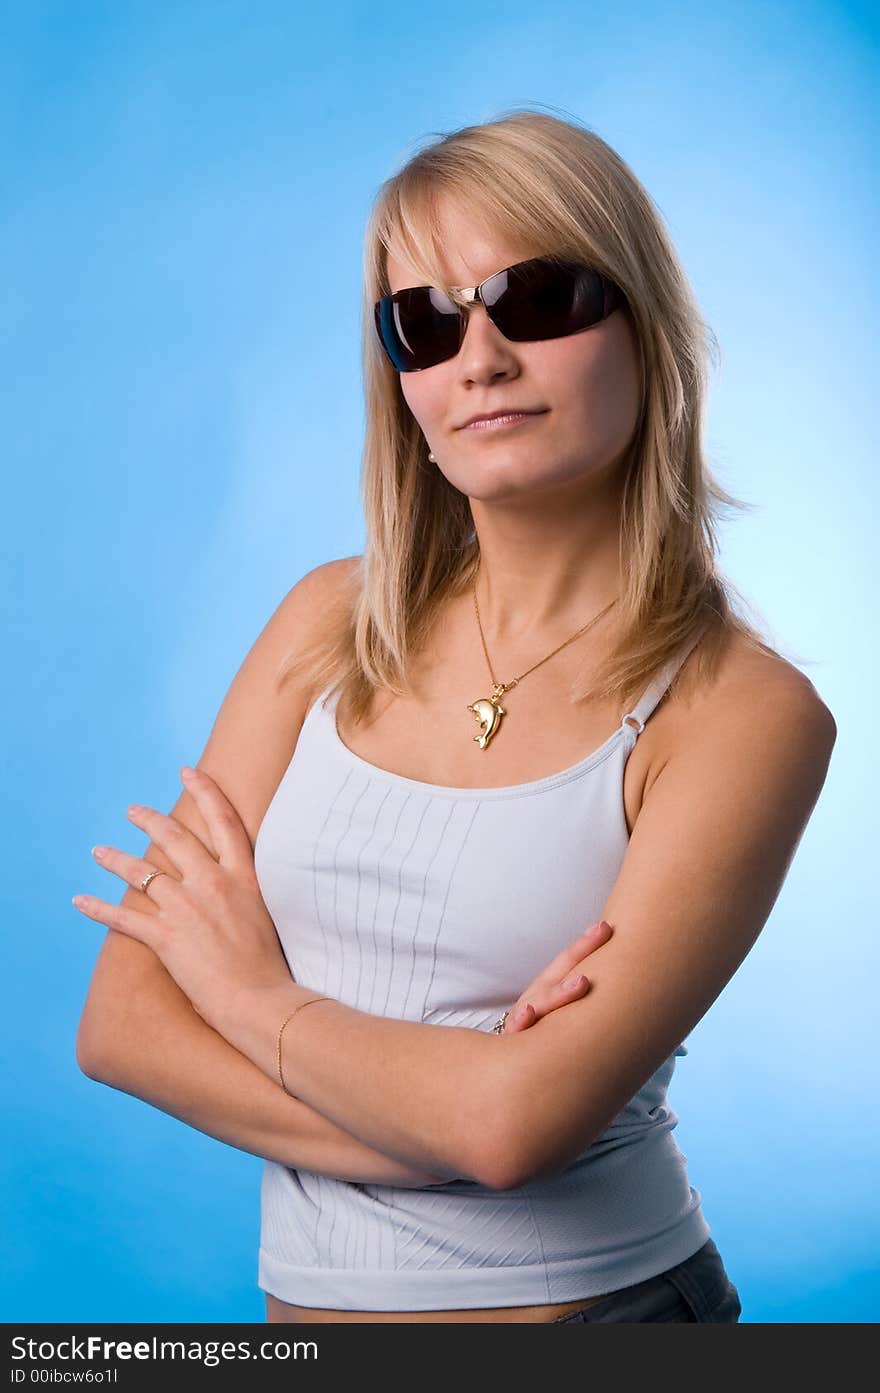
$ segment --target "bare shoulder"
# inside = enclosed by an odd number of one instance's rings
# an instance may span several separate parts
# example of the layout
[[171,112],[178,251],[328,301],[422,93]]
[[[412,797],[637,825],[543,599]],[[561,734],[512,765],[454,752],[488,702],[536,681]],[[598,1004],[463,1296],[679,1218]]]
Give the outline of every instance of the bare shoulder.
[[[213,778],[240,818],[253,844],[266,809],[291,758],[312,696],[308,677],[296,673],[285,683],[278,679],[287,659],[294,658],[315,639],[330,610],[342,601],[347,586],[354,578],[360,557],[346,557],[325,562],[306,572],[281,598],[242,658],[220,703],[196,766]],[[210,846],[209,832],[192,797],[183,789],[171,813]],[[162,863],[160,850],[150,846],[146,857]],[[131,889],[127,894],[137,896],[141,893]]]
[[666,756],[681,756],[689,745],[698,745],[705,755],[710,746],[718,749],[718,758],[735,758],[750,747],[757,751],[773,743],[783,754],[812,759],[825,768],[838,732],[833,715],[808,676],[769,646],[757,648],[735,633],[723,648],[712,683],[701,685],[692,683],[685,698],[678,703],[667,744]]
[[632,815],[633,823],[649,793],[670,762],[696,761],[710,780],[720,762],[760,759],[762,746],[769,745],[787,762],[804,760],[814,764],[818,776],[823,779],[837,735],[833,715],[807,675],[768,646],[757,648],[735,633],[726,638],[710,680],[700,679],[696,651],[687,658],[681,677],[650,720],[640,740],[642,765],[637,768],[640,781]]
[[778,703],[787,715],[812,715],[816,722],[835,730],[834,717],[809,677],[785,657],[766,646],[756,648],[734,633],[728,642],[718,664],[717,681],[697,698],[701,708],[709,717],[714,711],[728,715],[731,705],[745,703],[745,708],[755,716],[765,712],[769,702]]
[[329,612],[335,609],[351,591],[351,584],[358,570],[360,557],[345,557],[324,562],[309,570],[285,593],[246,655],[239,672],[241,676],[253,672],[255,680],[244,683],[245,695],[258,703],[261,709],[251,714],[265,718],[271,713],[264,708],[269,692],[276,690],[289,716],[295,720],[299,708],[304,713],[310,703],[312,693],[308,680],[297,678],[281,685],[274,680],[283,661],[309,644],[326,621]]
[[304,574],[283,597],[279,607],[279,615],[298,626],[310,618],[315,623],[319,624],[324,606],[338,603],[352,593],[352,586],[359,573],[362,559],[359,554],[321,563]]
[[[197,765],[215,781],[233,806],[253,843],[266,809],[291,758],[313,694],[308,674],[293,673],[288,681],[279,680],[285,664],[313,642],[330,612],[342,599],[347,584],[353,578],[360,558],[346,557],[325,562],[307,571],[282,597],[240,661],[215,716]],[[191,796],[184,789],[172,812],[204,841],[208,831]]]
[[350,592],[352,583],[359,574],[363,557],[357,554],[321,563],[305,574],[288,593],[288,598],[307,592],[312,599],[322,596],[328,600],[338,599]]
[[347,599],[358,570],[360,557],[346,557],[325,562],[309,570],[288,590],[245,656],[229,687],[198,765],[229,788],[229,794],[252,838],[294,749],[304,719],[315,694],[309,677],[296,673],[283,683],[278,676],[287,659],[294,658],[315,639],[330,612]]

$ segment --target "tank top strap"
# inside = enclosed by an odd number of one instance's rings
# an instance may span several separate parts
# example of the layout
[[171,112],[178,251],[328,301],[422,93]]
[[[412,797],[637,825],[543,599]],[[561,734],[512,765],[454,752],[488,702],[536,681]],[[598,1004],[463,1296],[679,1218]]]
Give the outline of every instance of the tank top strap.
[[623,716],[621,724],[636,736],[640,735],[647,720],[671,684],[679,670],[703,635],[702,629],[669,659],[657,673],[636,704]]

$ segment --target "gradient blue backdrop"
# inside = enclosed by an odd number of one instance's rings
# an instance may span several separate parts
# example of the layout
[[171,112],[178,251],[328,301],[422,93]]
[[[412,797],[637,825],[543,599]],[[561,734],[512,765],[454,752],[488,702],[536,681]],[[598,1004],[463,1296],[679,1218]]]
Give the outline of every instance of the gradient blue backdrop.
[[878,1312],[877,902],[875,805],[877,666],[873,639],[877,422],[866,407],[877,377],[876,7],[824,3],[651,4],[509,3],[491,19],[465,4],[325,3],[310,12],[281,3],[20,2],[4,4],[0,21],[2,364],[5,539],[4,833],[5,1060],[3,1320],[263,1320],[263,1295],[256,1286],[260,1162],[80,1073],[74,1056],[77,1022],[104,931],[69,904],[75,890],[118,900],[122,886],[89,857],[95,841],[144,849],[124,810],[135,799],[167,810],[179,796],[178,766],[197,759],[236,666],[283,594],[309,567],[363,548],[357,487],[363,424],[359,347],[362,229],[377,184],[433,133],[537,103],[587,122],[626,158],[660,205],[723,353],[710,404],[709,447],[722,482],[756,509],[725,525],[723,566],[831,705],[840,731],[827,784],[772,915],[751,955],[693,1035],[671,1089],[681,1147],[749,1321],[872,1321]]

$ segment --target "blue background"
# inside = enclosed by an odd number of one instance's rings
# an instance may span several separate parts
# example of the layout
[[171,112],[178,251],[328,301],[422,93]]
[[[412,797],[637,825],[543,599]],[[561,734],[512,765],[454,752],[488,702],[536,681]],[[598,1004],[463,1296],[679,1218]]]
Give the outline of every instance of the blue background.
[[359,350],[362,230],[376,186],[431,135],[532,103],[587,122],[627,159],[659,204],[723,352],[710,403],[708,446],[721,482],[756,508],[725,525],[722,564],[830,705],[840,730],[827,783],[770,919],[746,962],[691,1037],[671,1089],[679,1143],[749,1322],[869,1321],[878,1318],[877,912],[875,846],[876,688],[877,423],[865,406],[877,382],[877,9],[824,3],[653,4],[511,3],[488,18],[466,4],[324,3],[310,11],[279,3],[25,3],[4,4],[0,26],[2,369],[4,464],[4,928],[5,974],[2,1318],[8,1321],[264,1320],[256,1277],[261,1162],[81,1074],[74,1059],[77,1022],[104,931],[69,904],[75,890],[120,899],[123,887],[89,857],[94,842],[144,849],[124,812],[132,800],[168,810],[180,794],[179,765],[196,761],[239,661],[286,590],[312,565],[363,549],[357,489],[363,421]]

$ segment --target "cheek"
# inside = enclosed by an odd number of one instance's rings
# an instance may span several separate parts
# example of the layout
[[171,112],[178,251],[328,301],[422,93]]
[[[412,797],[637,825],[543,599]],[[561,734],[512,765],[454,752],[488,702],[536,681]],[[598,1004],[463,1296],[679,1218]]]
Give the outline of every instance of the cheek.
[[401,390],[405,401],[414,418],[424,433],[428,434],[442,423],[445,418],[445,405],[449,398],[449,389],[441,379],[440,364],[435,368],[427,369],[423,372],[406,373],[400,375]]
[[553,383],[551,400],[580,424],[588,421],[594,429],[603,420],[613,433],[619,425],[628,423],[638,408],[638,381],[637,366],[625,344],[616,342],[610,335],[583,333],[540,345],[544,350],[539,370],[542,378]]
[[534,373],[536,379],[552,384],[553,396],[560,402],[573,401],[597,390],[608,370],[608,355],[594,337],[590,339],[590,330],[581,335],[575,335],[534,345],[535,354]]

